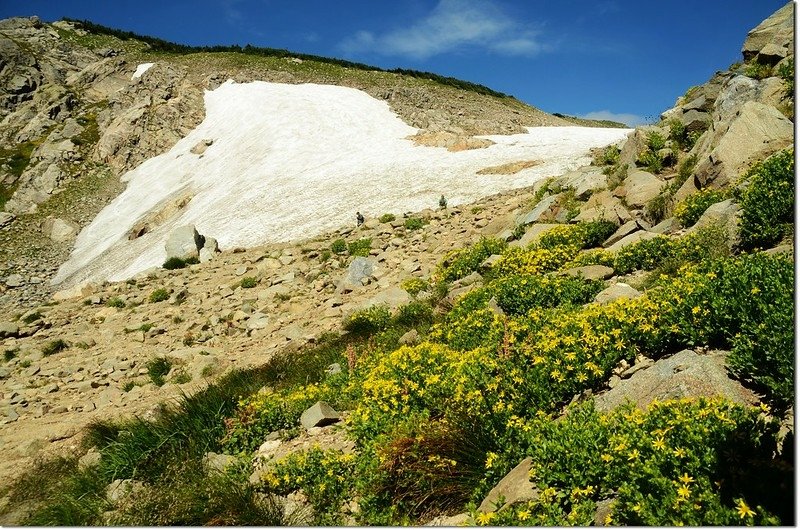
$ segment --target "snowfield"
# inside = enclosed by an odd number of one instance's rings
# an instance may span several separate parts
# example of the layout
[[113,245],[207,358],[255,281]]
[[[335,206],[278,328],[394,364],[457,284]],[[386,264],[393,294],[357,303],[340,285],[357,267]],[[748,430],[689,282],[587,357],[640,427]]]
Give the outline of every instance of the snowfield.
[[[205,95],[206,119],[168,152],[148,160],[122,177],[128,188],[110,204],[79,235],[70,259],[62,266],[52,283],[70,285],[83,281],[124,280],[148,268],[161,265],[167,257],[163,246],[174,227],[193,223],[201,234],[216,238],[223,250],[310,237],[355,222],[356,210],[369,217],[435,208],[442,193],[452,207],[498,192],[531,185],[542,178],[558,175],[589,162],[588,149],[621,141],[631,130],[576,127],[530,127],[527,134],[486,137],[497,143],[487,148],[452,153],[440,148],[417,146],[405,137],[417,133],[390,110],[389,105],[355,89],[326,85],[294,85],[260,82],[239,84],[229,81]],[[193,197],[185,207],[143,236],[130,241],[126,238],[134,223],[186,195]],[[523,160],[541,160],[541,164],[512,175],[476,175],[483,168]],[[201,156],[189,151],[204,140],[214,140]]]

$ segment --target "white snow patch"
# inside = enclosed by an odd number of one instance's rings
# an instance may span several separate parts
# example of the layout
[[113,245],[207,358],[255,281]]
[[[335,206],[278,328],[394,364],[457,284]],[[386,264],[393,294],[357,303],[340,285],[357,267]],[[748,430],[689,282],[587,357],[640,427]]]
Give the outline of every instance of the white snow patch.
[[[405,138],[417,132],[392,113],[387,103],[356,89],[327,85],[295,85],[258,82],[239,84],[229,81],[205,95],[206,119],[168,152],[148,160],[122,177],[128,188],[110,204],[78,236],[71,256],[52,282],[72,284],[83,281],[122,280],[151,267],[161,265],[167,256],[163,245],[174,228],[193,223],[200,233],[216,238],[222,248],[245,247],[309,237],[353,222],[357,209],[369,219],[388,212],[399,213],[436,207],[442,193],[453,207],[491,194],[530,185],[544,177],[559,175],[589,162],[588,149],[621,141],[631,130],[576,127],[530,127],[527,134],[488,137],[497,144],[487,148],[452,153],[440,148],[417,146]],[[188,193],[194,197],[184,209],[147,234],[129,241],[126,236],[134,224],[148,213]],[[512,175],[476,175],[479,169],[520,160],[542,160],[541,164]],[[189,153],[191,148],[206,139],[214,140],[202,156]]]
[[156,63],[144,63],[138,65],[136,71],[132,74],[131,81],[140,77]]

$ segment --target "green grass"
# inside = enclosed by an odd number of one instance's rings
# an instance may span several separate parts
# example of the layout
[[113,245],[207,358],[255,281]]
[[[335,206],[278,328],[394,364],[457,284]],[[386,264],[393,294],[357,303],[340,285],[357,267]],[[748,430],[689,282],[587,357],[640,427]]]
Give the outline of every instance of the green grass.
[[246,277],[241,280],[240,285],[243,288],[247,289],[256,287],[258,282],[256,278],[252,277]]
[[160,302],[169,299],[170,294],[165,288],[160,288],[155,290],[150,294],[148,298],[149,302],[154,303]]
[[42,349],[42,353],[45,357],[53,355],[66,349],[70,346],[68,343],[62,339],[56,339],[47,343]]
[[164,378],[169,372],[172,366],[171,361],[164,357],[158,357],[151,359],[147,362],[146,366],[150,380],[157,386],[162,386],[165,382]]
[[25,316],[21,319],[23,323],[28,324],[30,324],[38,320],[42,319],[43,315],[37,311],[32,313]]

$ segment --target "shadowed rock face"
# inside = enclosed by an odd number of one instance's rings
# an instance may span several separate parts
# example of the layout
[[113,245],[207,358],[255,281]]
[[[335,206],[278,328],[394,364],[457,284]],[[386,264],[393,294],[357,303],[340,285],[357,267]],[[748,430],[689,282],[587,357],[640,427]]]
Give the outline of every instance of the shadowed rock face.
[[792,53],[794,42],[794,3],[790,2],[762,22],[755,28],[749,32],[741,50],[745,61],[754,59],[763,64],[775,64]]

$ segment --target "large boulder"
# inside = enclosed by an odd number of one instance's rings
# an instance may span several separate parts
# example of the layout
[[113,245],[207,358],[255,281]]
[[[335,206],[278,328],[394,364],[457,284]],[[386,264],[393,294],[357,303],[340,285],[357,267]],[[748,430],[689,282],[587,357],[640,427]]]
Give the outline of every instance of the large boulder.
[[375,272],[375,266],[372,260],[364,257],[357,257],[350,263],[346,274],[339,282],[338,288],[339,292],[349,292],[355,289],[363,286],[369,283],[374,276]]
[[665,182],[649,172],[634,169],[629,171],[627,178],[623,181],[624,195],[628,207],[635,209],[643,208],[649,201],[657,196]]
[[758,402],[758,398],[739,383],[729,378],[725,365],[726,352],[717,352],[706,355],[700,355],[691,350],[683,350],[675,355],[658,361],[650,367],[633,374],[631,378],[621,381],[611,390],[594,398],[597,411],[610,411],[629,400],[635,403],[637,407],[644,409],[654,401],[692,397],[707,397],[722,396],[742,405],[751,405]]
[[557,203],[557,195],[551,195],[543,198],[539,202],[533,209],[520,217],[518,224],[527,225],[545,220],[547,217],[555,207]]
[[715,226],[721,228],[727,236],[729,244],[734,246],[738,238],[739,226],[739,222],[741,214],[741,207],[730,198],[712,205],[703,213],[698,221],[691,227],[687,230],[687,234],[709,227]]
[[574,223],[601,220],[609,221],[619,225],[631,220],[631,215],[619,199],[613,196],[610,191],[606,190],[593,194],[590,198],[581,208],[578,215],[570,221]]
[[743,103],[741,108],[729,121],[715,124],[713,136],[717,141],[711,143],[714,147],[707,156],[701,157],[694,172],[702,185],[714,188],[721,188],[736,182],[739,175],[754,163],[792,144],[794,139],[793,124],[774,107],[753,101]]
[[545,233],[555,227],[559,226],[559,224],[551,223],[535,223],[529,227],[523,236],[519,240],[511,242],[511,246],[527,247],[527,246],[536,241]]
[[748,61],[754,59],[760,63],[773,65],[792,52],[794,47],[794,2],[789,2],[770,16],[749,32],[741,50],[744,60]]
[[65,220],[59,218],[47,217],[42,224],[42,231],[45,236],[56,242],[63,242],[71,239],[75,237],[80,229],[79,225],[71,221]]
[[611,252],[616,252],[625,247],[640,241],[652,239],[658,237],[665,237],[649,231],[639,230],[626,236],[605,249]]
[[536,500],[539,496],[538,488],[531,482],[530,475],[532,460],[529,456],[526,458],[506,475],[487,495],[479,506],[478,511],[485,512],[493,512],[520,502],[531,501]]
[[205,238],[199,234],[194,225],[186,225],[177,228],[171,233],[165,245],[166,252],[168,258],[176,257],[185,260],[191,258],[198,258],[200,249],[204,247]]

